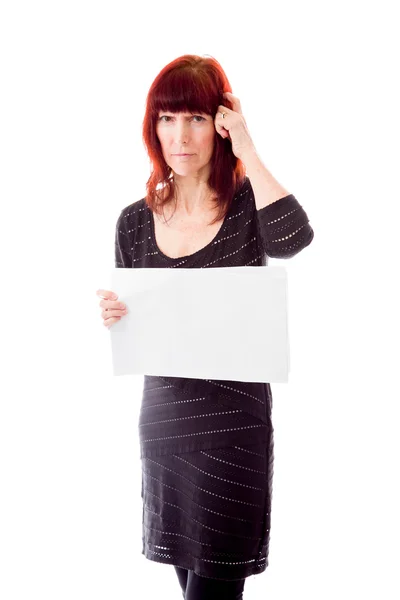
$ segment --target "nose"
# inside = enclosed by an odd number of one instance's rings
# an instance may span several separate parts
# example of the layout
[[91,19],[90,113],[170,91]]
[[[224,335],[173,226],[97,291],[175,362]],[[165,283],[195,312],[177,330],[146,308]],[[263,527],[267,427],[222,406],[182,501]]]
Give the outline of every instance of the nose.
[[183,144],[187,144],[188,142],[189,137],[189,133],[188,129],[190,125],[187,123],[181,121],[181,122],[178,121],[175,128],[175,141],[176,147],[180,147]]

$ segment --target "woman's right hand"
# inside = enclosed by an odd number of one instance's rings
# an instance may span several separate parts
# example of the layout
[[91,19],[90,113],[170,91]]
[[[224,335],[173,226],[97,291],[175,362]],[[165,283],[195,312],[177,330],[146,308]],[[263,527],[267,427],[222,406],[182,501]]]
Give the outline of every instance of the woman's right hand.
[[127,312],[126,306],[121,302],[118,301],[118,296],[114,292],[107,290],[99,289],[96,293],[99,297],[103,298],[99,304],[102,309],[101,316],[103,319],[103,324],[108,328],[121,319]]

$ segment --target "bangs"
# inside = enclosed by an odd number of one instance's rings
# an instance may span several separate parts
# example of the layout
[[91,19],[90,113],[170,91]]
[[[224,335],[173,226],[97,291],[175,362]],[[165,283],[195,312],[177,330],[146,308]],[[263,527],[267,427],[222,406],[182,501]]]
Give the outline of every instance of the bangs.
[[221,95],[217,88],[206,74],[192,69],[186,69],[182,68],[171,71],[165,74],[163,80],[159,82],[153,93],[151,101],[151,107],[153,114],[157,114],[161,111],[176,113],[178,112],[199,113],[214,115],[220,102]]

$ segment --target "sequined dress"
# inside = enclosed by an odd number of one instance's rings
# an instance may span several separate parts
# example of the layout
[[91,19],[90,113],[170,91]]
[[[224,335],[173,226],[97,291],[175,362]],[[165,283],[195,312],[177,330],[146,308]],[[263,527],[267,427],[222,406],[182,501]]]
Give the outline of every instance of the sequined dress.
[[[142,470],[142,553],[147,559],[189,569],[201,576],[227,580],[239,579],[263,572],[268,567],[274,454],[271,386],[267,383],[145,376],[138,427]],[[236,194],[220,229],[212,241],[194,254],[178,258],[167,257],[157,246],[152,213],[143,198],[123,209],[116,224],[115,243],[115,267],[123,268],[204,268],[257,265],[268,265],[268,257],[287,259],[296,255],[311,243],[314,233],[305,211],[294,196],[290,194],[257,211],[251,182],[248,176]]]

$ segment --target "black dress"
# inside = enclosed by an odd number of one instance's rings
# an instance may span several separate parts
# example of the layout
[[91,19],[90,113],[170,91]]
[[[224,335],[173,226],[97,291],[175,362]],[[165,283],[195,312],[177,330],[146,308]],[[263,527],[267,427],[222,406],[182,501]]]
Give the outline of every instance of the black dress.
[[[270,533],[273,467],[272,397],[270,384],[264,383],[153,376],[145,376],[139,423],[142,475],[143,520],[142,527],[143,554],[148,559],[193,570],[198,575],[217,579],[234,580],[263,572],[267,568]],[[115,266],[121,268],[204,268],[257,265],[266,266],[269,257],[286,259],[295,255],[311,243],[314,235],[306,213],[292,193],[257,211],[251,181],[247,178],[235,195],[221,228],[211,243],[188,257],[172,258],[164,255],[156,245],[153,215],[143,198],[123,209],[117,221],[115,243]]]

